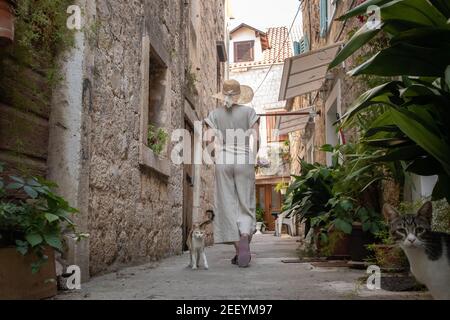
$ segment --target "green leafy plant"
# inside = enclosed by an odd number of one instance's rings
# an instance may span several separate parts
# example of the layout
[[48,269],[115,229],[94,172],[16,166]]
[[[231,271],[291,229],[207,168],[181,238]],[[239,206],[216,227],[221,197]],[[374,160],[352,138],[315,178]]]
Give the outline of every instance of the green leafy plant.
[[338,19],[343,20],[363,14],[371,4],[380,7],[381,21],[378,28],[371,28],[366,24],[357,31],[328,67],[335,67],[380,34],[389,39],[389,44],[349,72],[351,76],[370,75],[385,77],[396,77],[396,80],[387,82],[368,90],[358,98],[344,116],[343,128],[352,126],[353,120],[368,110],[381,109],[382,113],[374,119],[369,128],[361,138],[364,142],[383,151],[376,161],[392,162],[400,161],[405,171],[421,175],[438,175],[438,181],[434,188],[432,196],[434,201],[444,198],[450,201],[450,116],[450,54],[450,25],[448,21],[450,17],[450,7],[447,0],[369,0],[351,10]]
[[67,232],[73,233],[77,241],[89,235],[76,232],[74,223],[70,216],[78,211],[71,207],[65,199],[55,194],[52,190],[57,185],[38,177],[31,177],[9,176],[10,182],[6,184],[2,175],[4,166],[0,164],[0,247],[11,246],[16,246],[18,252],[24,255],[32,253],[38,256],[38,261],[32,265],[32,272],[36,273],[47,258],[44,254],[45,247],[49,246],[59,251],[63,251],[63,234]]
[[280,191],[285,190],[289,187],[289,183],[287,182],[280,182],[275,185],[274,190],[277,192],[282,192]]
[[159,155],[161,153],[165,146],[168,140],[169,135],[168,134],[163,128],[157,128],[153,125],[149,125],[148,128],[148,146],[154,153]]
[[259,222],[264,222],[264,216],[265,210],[259,206],[259,203],[256,207],[256,221]]
[[311,224],[311,219],[321,216],[328,212],[330,208],[328,202],[332,195],[333,177],[331,173],[332,169],[326,167],[317,163],[313,164],[310,164],[300,158],[301,168],[301,175],[293,175],[294,180],[289,186],[287,190],[285,199],[282,210],[285,211],[292,212],[298,215],[300,221],[305,222],[307,227],[306,234]]

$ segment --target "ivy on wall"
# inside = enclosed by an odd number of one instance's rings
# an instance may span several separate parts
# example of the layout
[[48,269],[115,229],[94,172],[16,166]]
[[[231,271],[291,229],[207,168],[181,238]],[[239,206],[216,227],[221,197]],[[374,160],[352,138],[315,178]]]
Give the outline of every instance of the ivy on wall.
[[[68,16],[66,12],[69,5],[71,5],[71,0],[21,0],[16,3],[15,10],[16,17],[15,24],[16,41],[11,46],[0,49],[0,58],[2,62],[0,66],[0,74],[1,78],[10,77],[17,81],[29,81],[29,79],[20,79],[24,75],[15,68],[8,68],[4,62],[8,58],[14,61],[14,64],[18,66],[22,69],[30,68],[44,75],[50,90],[62,77],[58,74],[57,58],[60,53],[74,46],[74,35],[73,31],[67,28],[66,23]],[[11,88],[0,88],[0,92]]]
[[[63,78],[58,65],[58,55],[75,46],[74,31],[66,27],[68,17],[67,8],[72,4],[72,0],[20,0],[14,2],[15,20],[15,42],[9,46],[0,48],[0,102],[13,108],[40,118],[49,119],[52,90],[59,81]],[[0,118],[3,124],[0,130],[2,137],[1,146],[20,160],[25,154],[44,159],[46,155],[46,144],[48,134],[43,127],[35,129],[33,123],[23,117],[20,113],[16,114],[7,109]],[[20,161],[14,166],[21,171],[25,171],[29,168]]]

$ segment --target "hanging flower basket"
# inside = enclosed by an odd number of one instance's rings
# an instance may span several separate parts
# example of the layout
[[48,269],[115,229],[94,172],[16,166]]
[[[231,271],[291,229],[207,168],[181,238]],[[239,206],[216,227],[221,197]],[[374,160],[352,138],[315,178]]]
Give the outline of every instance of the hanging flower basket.
[[6,46],[12,44],[14,40],[14,17],[13,2],[8,0],[0,0],[0,47]]

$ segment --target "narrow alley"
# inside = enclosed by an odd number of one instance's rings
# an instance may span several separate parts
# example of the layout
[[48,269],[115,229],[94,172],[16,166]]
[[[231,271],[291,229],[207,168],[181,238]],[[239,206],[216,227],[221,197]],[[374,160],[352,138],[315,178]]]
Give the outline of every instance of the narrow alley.
[[296,251],[298,244],[298,237],[275,237],[271,234],[261,234],[254,237],[251,267],[247,268],[239,268],[229,263],[233,252],[229,245],[215,245],[206,249],[210,269],[191,270],[187,265],[190,257],[186,251],[183,255],[173,256],[156,263],[131,267],[93,278],[82,286],[81,290],[62,293],[54,298],[58,300],[69,299],[140,299],[149,300],[158,299],[221,300],[238,299],[253,300],[356,299],[432,299],[427,292],[391,292],[382,290],[370,291],[360,279],[365,275],[365,271],[342,268],[317,268],[308,263],[291,263],[299,258]]
[[[450,0],[0,0],[0,300],[127,300],[228,300],[283,300],[290,300],[296,314],[305,315],[295,300],[359,300],[407,300],[450,300],[450,35]],[[210,266],[204,269],[205,254]]]

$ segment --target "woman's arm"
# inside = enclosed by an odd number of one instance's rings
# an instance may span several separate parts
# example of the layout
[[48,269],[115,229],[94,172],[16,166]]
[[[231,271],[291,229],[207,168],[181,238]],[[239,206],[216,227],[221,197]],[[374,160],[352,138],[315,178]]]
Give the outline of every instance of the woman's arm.
[[254,131],[254,137],[256,144],[256,153],[258,153],[260,146],[260,142],[259,125],[259,121],[257,121],[252,127],[252,128]]

